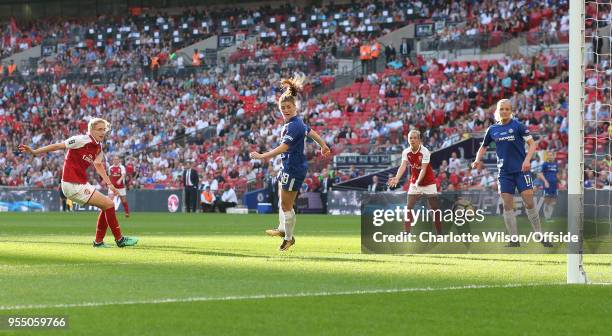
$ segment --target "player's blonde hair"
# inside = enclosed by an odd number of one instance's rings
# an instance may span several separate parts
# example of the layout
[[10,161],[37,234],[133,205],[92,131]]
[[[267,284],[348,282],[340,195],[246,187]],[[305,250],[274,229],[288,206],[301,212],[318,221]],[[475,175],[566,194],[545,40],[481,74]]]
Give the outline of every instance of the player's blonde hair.
[[281,85],[285,90],[279,99],[278,103],[280,109],[280,105],[284,102],[290,102],[297,106],[296,101],[298,93],[302,91],[305,80],[305,76],[296,76],[290,79],[285,79],[281,80]]
[[419,139],[421,138],[421,132],[418,130],[414,129],[412,130],[408,133],[408,137],[409,139],[412,134],[416,134]]
[[[497,102],[496,107],[494,114],[494,118],[496,122],[500,123],[501,121],[500,109],[502,104],[506,103],[510,105],[511,105],[511,101],[508,99],[502,99]],[[513,118],[513,114],[512,115],[511,113],[510,118]]]
[[106,133],[107,132],[110,130],[110,124],[107,120],[100,118],[92,118],[88,123],[88,132],[92,132],[91,131],[96,125],[100,123],[104,123]]

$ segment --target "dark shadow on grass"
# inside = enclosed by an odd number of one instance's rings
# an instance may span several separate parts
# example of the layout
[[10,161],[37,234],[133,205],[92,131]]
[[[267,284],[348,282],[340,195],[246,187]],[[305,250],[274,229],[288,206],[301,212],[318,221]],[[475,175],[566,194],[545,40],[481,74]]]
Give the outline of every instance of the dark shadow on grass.
[[[280,255],[275,256],[257,255],[242,253],[228,252],[209,250],[204,250],[196,247],[172,246],[145,246],[134,247],[137,249],[157,251],[164,251],[206,256],[239,257],[265,259],[280,259]],[[506,258],[488,258],[476,257],[465,255],[445,255],[423,254],[396,254],[392,256],[398,256],[408,258],[418,258],[425,257],[434,259],[453,260],[495,261],[513,263],[527,263],[535,265],[565,265],[566,261],[556,261],[530,260]],[[329,257],[309,257],[297,256],[292,258],[294,259],[313,261],[343,262],[388,263],[402,263],[402,261],[379,260]],[[16,243],[47,244],[73,246],[91,246],[90,242],[68,242],[46,241],[10,240],[0,240],[0,243]],[[445,263],[436,263],[419,261],[415,264],[426,265],[455,266],[453,264]],[[586,265],[603,266],[609,266],[610,262],[587,262]]]
[[17,240],[0,240],[0,244],[3,243],[22,243],[43,244],[64,245],[70,245],[75,246],[73,245],[86,246],[90,246],[93,244],[90,242],[67,242],[47,241],[43,241],[23,240],[25,241]]
[[[147,247],[147,250],[155,250],[182,253],[192,255],[229,257],[252,258],[266,260],[281,260],[285,259],[289,261],[294,260],[316,261],[329,262],[351,262],[374,263],[380,264],[389,263],[396,263],[393,261],[356,258],[320,257],[297,256],[285,255],[259,255],[221,251],[200,249],[196,248],[170,247]],[[421,262],[418,264],[427,265],[454,266],[452,264],[440,263],[427,263]],[[277,254],[281,252],[273,252]]]
[[[280,255],[275,256],[265,255],[260,255],[241,253],[222,251],[193,248],[173,247],[147,247],[147,250],[155,250],[173,252],[188,254],[193,255],[211,256],[234,257],[246,258],[269,259],[279,259]],[[298,257],[293,257],[293,259],[297,259],[319,261],[327,261],[350,262],[364,262],[385,263],[388,261],[380,260],[357,259],[326,257],[305,257],[302,256]],[[280,253],[279,251],[274,253]]]

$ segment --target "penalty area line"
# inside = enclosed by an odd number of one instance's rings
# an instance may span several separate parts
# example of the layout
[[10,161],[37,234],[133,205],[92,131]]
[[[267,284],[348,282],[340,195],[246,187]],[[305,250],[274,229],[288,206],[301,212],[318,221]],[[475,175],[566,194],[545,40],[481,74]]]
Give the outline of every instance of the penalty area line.
[[166,298],[143,300],[111,301],[105,302],[90,302],[55,304],[42,304],[26,305],[0,306],[0,311],[35,309],[66,308],[94,307],[118,305],[137,305],[175,303],[203,302],[214,301],[229,301],[250,300],[284,298],[316,297],[354,295],[381,294],[398,293],[448,291],[457,290],[480,289],[505,288],[515,288],[554,285],[562,285],[566,283],[529,283],[525,284],[487,285],[472,285],[441,287],[421,287],[401,288],[379,289],[369,289],[348,291],[326,292],[312,292],[267,294],[224,296],[219,297],[211,296],[175,298]]

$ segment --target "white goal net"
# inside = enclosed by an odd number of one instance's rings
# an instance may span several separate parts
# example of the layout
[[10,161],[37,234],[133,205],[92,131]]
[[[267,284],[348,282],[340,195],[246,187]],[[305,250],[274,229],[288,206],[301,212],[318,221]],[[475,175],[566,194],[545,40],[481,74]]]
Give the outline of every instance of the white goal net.
[[[580,234],[583,239],[575,253],[568,255],[567,283],[612,283],[612,256],[601,253],[610,250],[609,245],[612,241],[612,88],[612,0],[571,0],[570,5],[570,48],[569,137],[568,188],[568,218],[570,230]],[[599,253],[593,254],[593,250],[599,250]]]

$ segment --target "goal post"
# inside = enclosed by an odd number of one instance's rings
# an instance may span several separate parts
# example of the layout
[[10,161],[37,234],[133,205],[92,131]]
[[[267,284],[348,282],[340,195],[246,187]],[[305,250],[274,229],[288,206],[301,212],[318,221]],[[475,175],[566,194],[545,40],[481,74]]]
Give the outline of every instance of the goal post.
[[[574,234],[579,234],[582,241],[583,213],[584,209],[583,202],[584,192],[583,188],[584,170],[584,67],[585,37],[584,33],[585,17],[585,0],[570,0],[569,14],[570,22],[569,47],[569,111],[568,116],[569,120],[568,167],[568,231]],[[582,261],[581,245],[579,245],[576,253],[567,254],[567,284],[580,284],[588,282]]]

